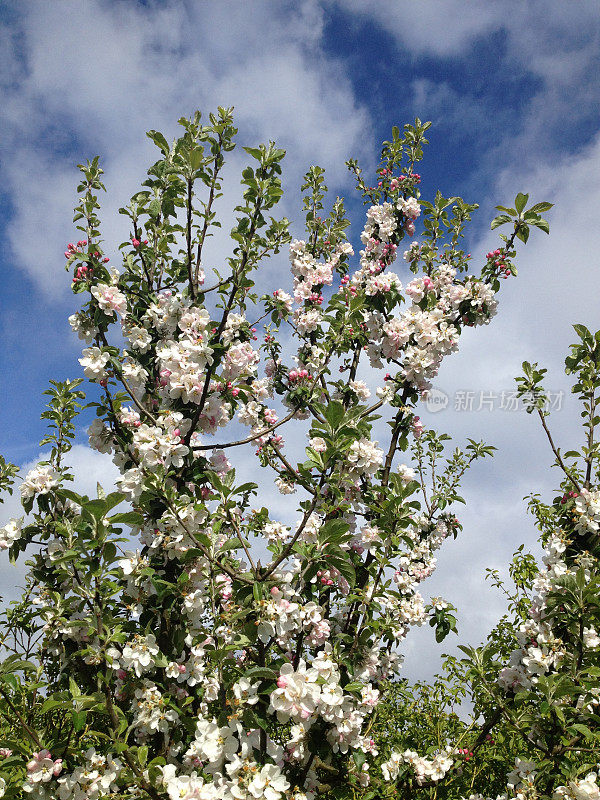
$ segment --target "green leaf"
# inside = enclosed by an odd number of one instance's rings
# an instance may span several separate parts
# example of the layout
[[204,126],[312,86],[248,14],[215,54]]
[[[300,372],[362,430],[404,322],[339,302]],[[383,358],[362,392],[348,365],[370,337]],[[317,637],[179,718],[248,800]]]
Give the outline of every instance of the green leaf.
[[492,220],[491,227],[492,231],[498,227],[511,221],[511,218],[507,215],[499,215]]
[[332,566],[339,571],[342,576],[347,580],[351,587],[353,587],[356,581],[356,575],[354,567],[349,557],[345,558],[339,557],[331,557],[327,559],[327,564]]
[[146,764],[148,756],[148,745],[143,745],[138,748],[137,754],[138,756],[138,762],[143,768]]
[[0,673],[22,671],[35,671],[36,669],[35,665],[28,661],[23,660],[17,656],[13,655],[8,657],[0,666]]
[[163,134],[154,130],[149,130],[146,134],[160,149],[164,155],[169,155],[170,149],[167,141]]
[[525,207],[528,200],[529,196],[528,194],[518,193],[515,199],[515,207],[519,215]]
[[244,673],[244,677],[250,679],[255,678],[259,678],[271,680],[277,680],[278,674],[275,670],[265,667],[253,667]]
[[204,159],[204,155],[202,147],[198,147],[190,152],[189,157],[189,163],[193,170],[198,170],[201,166]]
[[109,541],[104,544],[103,549],[102,556],[106,564],[107,563],[111,563],[115,560],[117,552],[116,546],[114,542]]
[[40,714],[44,714],[52,710],[59,708],[71,708],[71,703],[70,701],[54,699],[55,698],[48,698],[43,704],[40,710]]
[[125,495],[119,492],[113,492],[104,498],[91,500],[82,504],[82,508],[97,520],[99,521],[113,508],[125,500]]
[[582,734],[586,738],[594,738],[595,736],[594,732],[590,728],[583,724],[580,723],[576,723],[568,727]]
[[220,549],[220,552],[223,552],[231,550],[236,550],[242,548],[242,543],[239,537],[235,536],[230,539],[223,544]]
[[117,524],[121,523],[133,526],[142,526],[144,521],[142,515],[136,512],[131,511],[129,512],[119,513],[109,518],[109,522],[112,524]]
[[589,339],[591,338],[591,334],[589,330],[585,325],[581,324],[574,324],[573,327],[575,331],[582,340]]
[[255,490],[258,489],[258,485],[252,482],[248,482],[241,485],[236,488],[236,494],[244,494],[249,492],[256,493]]
[[334,519],[326,522],[319,531],[319,540],[321,543],[330,542],[340,542],[345,538],[349,531],[350,525],[346,522],[340,519]]
[[87,714],[85,711],[79,711],[73,710],[72,712],[73,726],[75,731],[79,731],[83,729],[85,725]]
[[243,719],[244,725],[248,728],[257,728],[259,727],[266,731],[270,731],[269,723],[264,719],[256,714],[253,710],[246,706],[243,713]]
[[324,412],[324,416],[333,431],[334,431],[338,428],[344,417],[345,413],[345,409],[343,404],[337,401],[332,401],[327,407]]
[[246,152],[254,158],[260,161],[261,159],[261,153],[260,149],[256,148],[248,147],[243,147],[244,151]]
[[552,208],[554,204],[547,202],[541,202],[532,206],[529,210],[535,213],[542,213]]
[[2,682],[6,684],[15,691],[17,691],[19,687],[19,684],[16,676],[11,673],[6,673],[1,676]]
[[347,684],[343,687],[345,692],[358,692],[362,690],[364,684],[360,682],[351,682]]
[[158,217],[161,212],[161,203],[159,199],[155,198],[149,203],[148,210],[149,214],[153,217]]
[[62,488],[59,490],[60,494],[67,498],[71,500],[78,505],[82,505],[82,496],[77,493],[67,489]]
[[540,220],[534,221],[531,224],[540,229],[548,234],[549,234],[550,227],[549,229],[549,224],[546,220],[542,219],[538,219]]

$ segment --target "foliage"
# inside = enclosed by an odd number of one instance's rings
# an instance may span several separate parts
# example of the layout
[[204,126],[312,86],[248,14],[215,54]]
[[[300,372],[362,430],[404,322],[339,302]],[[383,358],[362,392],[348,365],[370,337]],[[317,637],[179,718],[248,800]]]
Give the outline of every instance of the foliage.
[[[462,501],[459,482],[467,469],[494,449],[474,441],[449,453],[447,436],[424,429],[414,410],[446,355],[456,350],[463,328],[489,323],[502,280],[514,274],[515,241],[527,241],[529,226],[548,227],[523,194],[495,225],[510,222],[513,230],[475,273],[461,243],[475,206],[457,197],[422,200],[415,166],[422,158],[429,123],[416,121],[384,143],[376,187],[368,186],[356,161],[348,164],[367,209],[357,267],[346,234],[349,223],[340,197],[328,212],[323,170],[312,166],[303,181],[306,240],[290,240],[288,219],[276,217],[284,152],[273,143],[248,148],[229,256],[207,286],[205,247],[219,224],[216,207],[223,198],[222,174],[237,133],[230,110],[220,109],[204,124],[199,113],[180,122],[184,132],[172,145],[156,130],[148,133],[161,153],[140,190],[121,211],[131,223],[131,238],[121,244],[123,271],[111,269],[102,242],[98,195],[104,189],[98,157],[81,166],[80,199],[73,217],[83,237],[64,253],[83,307],[69,322],[86,345],[80,362],[94,389],[90,444],[113,458],[121,473],[117,491],[88,498],[73,490],[66,460],[83,398],[78,381],[52,384],[48,409],[50,456],[27,474],[19,485],[26,518],[11,520],[0,537],[13,559],[27,550],[30,570],[24,599],[5,610],[4,643],[10,653],[0,670],[0,711],[7,726],[1,768],[6,797],[115,798],[226,798],[385,797],[414,777],[388,760],[389,739],[370,736],[382,695],[405,693],[405,686],[394,682],[401,663],[398,648],[412,626],[430,622],[439,641],[457,628],[453,609],[439,597],[426,606],[418,587],[435,569],[434,551],[461,528],[451,506]],[[431,749],[467,732],[453,713],[419,731],[410,708],[403,718],[410,744]],[[259,266],[289,244],[294,296],[281,289],[261,296]],[[402,240],[413,236],[422,213],[422,237],[404,253],[413,277],[405,287],[392,267]],[[419,688],[414,705],[428,709],[447,702],[447,690]],[[438,754],[426,780],[439,780],[453,765],[452,751]],[[274,486],[286,498],[277,519]],[[588,590],[574,580],[573,603]],[[525,699],[517,712],[524,715],[534,699]],[[394,463],[403,451],[411,464]],[[249,444],[257,448],[250,468]]]

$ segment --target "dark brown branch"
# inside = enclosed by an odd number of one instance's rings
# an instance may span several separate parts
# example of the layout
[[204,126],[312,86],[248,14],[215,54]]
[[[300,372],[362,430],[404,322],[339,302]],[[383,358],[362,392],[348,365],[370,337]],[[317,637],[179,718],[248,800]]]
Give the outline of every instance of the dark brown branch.
[[546,423],[544,414],[541,409],[537,408],[538,414],[552,450],[557,460],[557,462],[567,477],[571,482],[577,491],[581,491],[579,484],[567,468],[562,459],[558,450],[555,445],[551,434]]
[[220,167],[219,161],[220,157],[220,149],[222,145],[222,134],[218,135],[218,144],[219,150],[215,155],[214,164],[210,186],[209,197],[205,208],[203,228],[199,238],[195,268],[194,273],[194,281],[197,286],[201,263],[202,251],[210,221],[211,210],[214,199],[217,180]]
[[187,258],[188,281],[191,299],[195,300],[195,286],[193,269],[192,264],[192,210],[193,188],[193,182],[192,178],[188,178],[187,183],[187,213],[186,236]]

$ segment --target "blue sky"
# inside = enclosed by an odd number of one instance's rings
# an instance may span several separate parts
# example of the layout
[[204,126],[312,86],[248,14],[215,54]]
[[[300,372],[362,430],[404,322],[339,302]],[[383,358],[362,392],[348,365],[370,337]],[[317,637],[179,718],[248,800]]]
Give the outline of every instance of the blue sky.
[[[559,371],[574,321],[600,328],[597,273],[600,146],[600,8],[596,1],[448,0],[352,0],[159,2],[126,0],[21,0],[2,4],[0,15],[0,183],[1,365],[0,451],[21,465],[35,460],[43,430],[39,418],[47,379],[78,376],[80,348],[66,321],[76,306],[62,268],[65,243],[76,239],[71,222],[78,162],[99,153],[106,172],[104,232],[111,255],[128,233],[116,211],[132,194],[154,154],[143,132],[152,127],[174,136],[177,118],[198,108],[207,113],[218,105],[235,105],[240,145],[274,138],[286,151],[284,208],[300,236],[298,190],[302,173],[311,162],[326,166],[331,192],[352,196],[344,159],[355,156],[372,169],[383,137],[417,115],[434,123],[422,169],[424,194],[458,194],[480,205],[467,245],[480,258],[497,239],[488,230],[495,203],[508,203],[519,189],[553,202],[551,236],[535,235],[519,260],[521,275],[503,289],[498,316],[488,328],[465,337],[464,348],[445,363],[436,385],[452,398],[458,390],[502,392],[511,389],[522,359],[537,359],[549,365],[551,389],[566,387]],[[468,480],[464,540],[450,546],[429,589],[444,594],[460,606],[462,627],[473,640],[479,639],[501,611],[501,602],[483,586],[485,565],[503,567],[521,540],[533,546],[535,533],[523,513],[522,497],[531,490],[550,491],[554,483],[542,437],[527,415],[493,411],[454,412],[452,401],[446,411],[423,417],[457,436],[483,437],[500,448],[497,457]],[[83,430],[74,457],[83,487],[114,476],[110,463],[86,449]],[[577,418],[568,404],[555,418],[556,434],[568,448],[576,444]],[[222,209],[225,230],[237,195],[242,154],[233,159]],[[286,285],[285,257],[265,267],[264,286]],[[409,645],[413,653],[438,658],[427,632]],[[355,242],[363,225],[360,206],[349,202]],[[217,239],[211,252],[215,264],[226,255],[226,241]],[[4,569],[0,582],[13,587],[14,574]]]

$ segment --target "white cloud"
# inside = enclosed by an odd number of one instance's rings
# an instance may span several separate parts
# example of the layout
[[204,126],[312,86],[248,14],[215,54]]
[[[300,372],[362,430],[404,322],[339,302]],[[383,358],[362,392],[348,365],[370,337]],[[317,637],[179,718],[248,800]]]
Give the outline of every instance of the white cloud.
[[485,0],[470,0],[467,11],[463,0],[422,0],[417,4],[409,0],[334,0],[339,6],[355,14],[373,18],[383,27],[391,31],[398,39],[404,49],[410,52],[446,57],[456,55],[470,45],[475,38],[502,27],[506,3],[490,3]]
[[576,14],[572,6],[559,0],[529,0],[525,3],[515,0],[496,0],[492,3],[482,0],[420,0],[417,6],[412,0],[331,0],[331,4],[362,18],[371,19],[394,36],[405,52],[441,58],[457,57],[468,58],[473,56],[472,49],[479,37],[493,34],[506,35],[508,54],[523,67],[541,76],[555,77],[561,80],[570,78],[581,62],[582,49],[594,49],[594,33],[599,23],[597,3],[593,0],[579,1]]
[[[593,78],[600,67],[600,16],[596,0],[581,0],[576,7],[558,0],[496,0],[492,3],[482,0],[422,0],[417,5],[409,0],[331,0],[331,4],[351,13],[366,24],[374,23],[393,37],[401,54],[412,62],[407,74],[413,93],[414,113],[431,114],[455,138],[461,136],[475,141],[486,135],[487,151],[471,171],[476,178],[489,180],[499,163],[510,163],[519,168],[545,159],[549,163],[580,135],[579,128],[597,128],[596,108],[600,100],[600,84]],[[421,75],[422,57],[435,58],[445,78],[433,81],[430,67]],[[484,50],[492,46],[497,62],[491,69]],[[510,101],[506,101],[497,86],[510,86]],[[444,74],[444,62],[452,65],[453,69]],[[454,75],[455,85],[449,84],[449,75]]]
[[[421,119],[433,121],[432,136],[442,137],[447,142],[451,142],[454,148],[472,150],[475,142],[478,151],[484,150],[486,146],[492,145],[494,157],[490,154],[486,158],[486,166],[496,165],[502,158],[501,154],[496,152],[496,144],[498,140],[498,129],[505,129],[511,121],[511,110],[506,108],[495,109],[491,115],[489,103],[482,102],[481,98],[462,91],[460,86],[447,81],[437,82],[426,77],[419,77],[410,82],[412,95],[411,102],[413,114]],[[481,171],[481,166],[467,162],[469,174],[473,170]]]
[[[177,119],[199,108],[208,113],[218,105],[235,106],[241,144],[274,139],[289,151],[286,166],[287,185],[297,194],[301,173],[313,162],[329,168],[331,183],[345,182],[344,158],[364,154],[364,136],[370,125],[366,111],[356,101],[350,84],[338,62],[324,55],[321,45],[322,12],[318,3],[309,1],[281,9],[267,2],[183,4],[171,2],[158,6],[66,1],[59,6],[35,0],[21,5],[20,70],[10,58],[12,80],[3,88],[3,116],[13,156],[3,164],[3,175],[14,211],[7,235],[18,265],[25,269],[43,289],[56,295],[68,284],[56,265],[73,230],[71,221],[76,175],[72,161],[100,153],[110,193],[106,207],[108,241],[124,239],[128,230],[115,211],[134,191],[156,151],[143,132],[150,128],[163,129],[168,137],[175,134]],[[227,187],[227,200],[238,194],[239,169],[233,187]],[[242,152],[233,162],[241,166]]]

